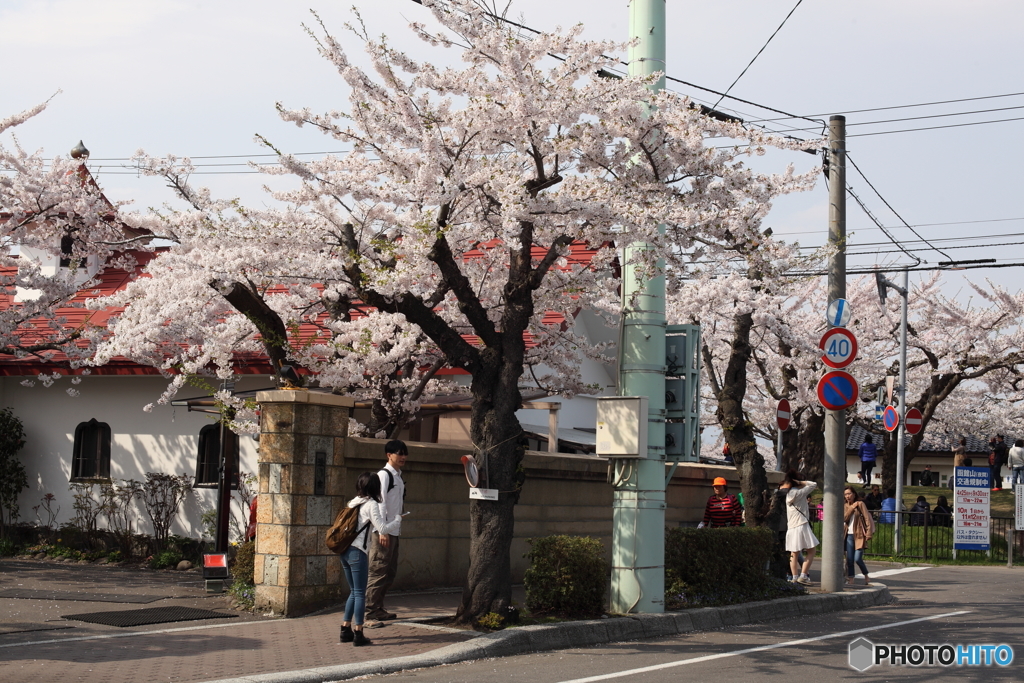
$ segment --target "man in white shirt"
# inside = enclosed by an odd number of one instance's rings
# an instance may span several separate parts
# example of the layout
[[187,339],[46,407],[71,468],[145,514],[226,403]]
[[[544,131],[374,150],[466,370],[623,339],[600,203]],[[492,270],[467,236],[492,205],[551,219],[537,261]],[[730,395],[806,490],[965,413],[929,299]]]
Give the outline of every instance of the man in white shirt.
[[[395,580],[399,559],[399,546],[400,524],[394,533],[382,536],[375,533],[369,557],[369,573],[366,591],[366,618],[383,620],[396,619],[396,614],[388,612],[384,607],[383,603],[386,592]],[[409,454],[406,444],[399,440],[391,440],[384,446],[387,463],[378,473],[385,510],[385,524],[402,517],[405,492],[405,484],[401,472]]]

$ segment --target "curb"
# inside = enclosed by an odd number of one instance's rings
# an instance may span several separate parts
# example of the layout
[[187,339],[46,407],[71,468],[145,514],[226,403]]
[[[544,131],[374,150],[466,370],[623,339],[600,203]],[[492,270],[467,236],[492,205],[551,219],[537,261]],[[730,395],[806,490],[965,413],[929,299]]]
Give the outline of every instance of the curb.
[[520,627],[487,634],[422,654],[372,661],[294,671],[252,675],[206,682],[211,683],[324,683],[371,675],[378,675],[480,659],[507,656],[537,651],[585,647],[607,643],[661,637],[800,616],[808,616],[888,604],[893,600],[886,585],[876,583],[856,591],[798,596],[793,598],[687,610],[660,614],[647,614]]

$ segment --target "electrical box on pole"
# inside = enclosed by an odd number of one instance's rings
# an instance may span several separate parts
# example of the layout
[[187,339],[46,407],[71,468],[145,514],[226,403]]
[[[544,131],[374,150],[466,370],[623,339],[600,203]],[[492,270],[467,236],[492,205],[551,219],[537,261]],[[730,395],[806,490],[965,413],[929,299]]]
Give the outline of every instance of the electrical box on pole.
[[597,411],[596,452],[598,456],[617,458],[649,458],[648,439],[648,398],[644,396],[633,396],[629,397],[598,397]]

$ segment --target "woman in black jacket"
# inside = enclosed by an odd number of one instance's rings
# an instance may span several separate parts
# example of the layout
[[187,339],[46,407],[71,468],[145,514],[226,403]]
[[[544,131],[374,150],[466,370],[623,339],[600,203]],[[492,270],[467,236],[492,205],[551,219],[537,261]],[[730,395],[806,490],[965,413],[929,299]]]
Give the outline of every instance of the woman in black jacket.
[[934,526],[952,527],[952,511],[948,504],[947,500],[945,496],[938,496],[936,504],[932,511],[930,523]]

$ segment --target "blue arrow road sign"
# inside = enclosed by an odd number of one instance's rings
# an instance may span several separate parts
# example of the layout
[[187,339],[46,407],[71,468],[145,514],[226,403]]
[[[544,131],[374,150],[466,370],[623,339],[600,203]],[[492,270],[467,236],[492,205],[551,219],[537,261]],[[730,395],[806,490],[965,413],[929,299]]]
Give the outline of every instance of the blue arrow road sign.
[[828,304],[826,317],[827,323],[835,327],[845,327],[851,318],[852,310],[848,303],[845,299],[835,299]]

